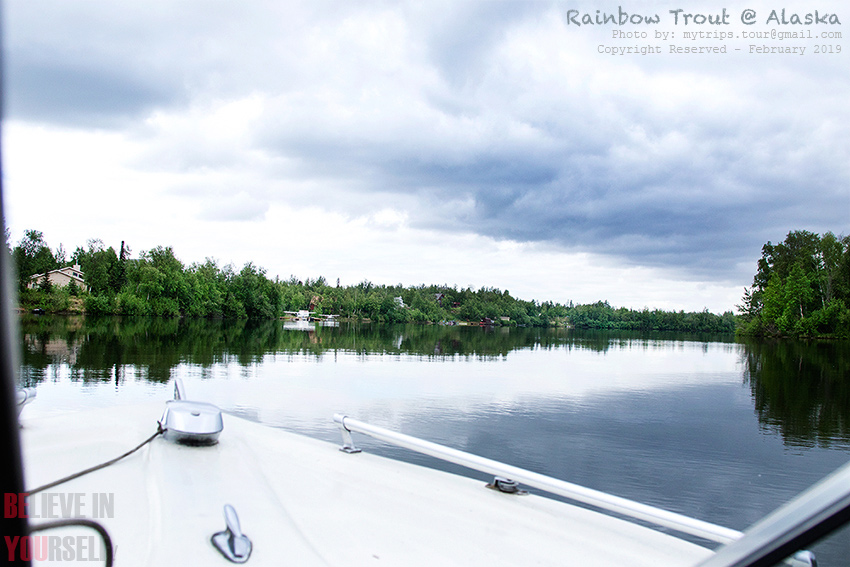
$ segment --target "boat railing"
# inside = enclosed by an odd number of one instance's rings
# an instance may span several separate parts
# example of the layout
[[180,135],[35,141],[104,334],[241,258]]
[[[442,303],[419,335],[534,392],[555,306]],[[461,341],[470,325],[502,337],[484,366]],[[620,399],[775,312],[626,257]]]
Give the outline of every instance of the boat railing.
[[850,520],[850,463],[806,491],[751,528],[745,533],[578,485],[360,421],[341,414],[334,414],[334,420],[339,426],[343,439],[342,452],[359,453],[350,432],[357,432],[396,446],[508,480],[512,488],[518,483],[630,518],[644,521],[724,545],[718,552],[704,563],[705,567],[766,567],[781,563],[787,566],[806,567],[817,565],[814,555],[808,551],[797,551]]
[[343,438],[343,451],[352,453],[361,451],[355,445],[350,433],[355,432],[367,435],[384,442],[488,474],[508,479],[517,483],[592,506],[627,517],[644,521],[718,543],[726,544],[741,538],[743,533],[738,531],[578,485],[428,441],[363,422],[337,413],[333,420],[339,425]]

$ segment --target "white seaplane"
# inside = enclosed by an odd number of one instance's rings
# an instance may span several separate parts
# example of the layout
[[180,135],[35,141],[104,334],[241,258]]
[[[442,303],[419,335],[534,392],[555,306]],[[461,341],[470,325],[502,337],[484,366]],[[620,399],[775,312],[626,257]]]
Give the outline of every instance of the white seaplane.
[[305,330],[313,327],[310,323],[317,323],[323,326],[338,326],[337,315],[333,315],[317,314],[316,312],[307,310],[299,310],[297,311],[285,311],[284,313],[290,316],[285,323],[286,328]]

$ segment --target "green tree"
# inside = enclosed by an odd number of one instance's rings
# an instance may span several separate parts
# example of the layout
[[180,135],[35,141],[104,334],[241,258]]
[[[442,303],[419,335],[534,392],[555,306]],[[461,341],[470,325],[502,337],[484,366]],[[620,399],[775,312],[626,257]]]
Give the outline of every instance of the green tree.
[[73,261],[80,266],[91,294],[96,295],[105,294],[113,297],[120,289],[120,280],[115,276],[118,271],[119,260],[118,255],[112,247],[106,248],[103,242],[99,239],[90,239],[87,243],[89,249],[77,248],[73,256]]
[[745,291],[742,305],[738,306],[742,316],[742,326],[738,329],[741,334],[763,335],[821,335],[846,336],[850,333],[850,238],[836,236],[829,231],[823,237],[804,231],[791,231],[783,243],[774,245],[769,242],[764,246],[752,287]]
[[842,241],[831,232],[827,232],[820,240],[818,247],[818,252],[816,261],[819,287],[822,293],[822,304],[826,304],[832,301],[836,297],[836,293],[841,287],[839,283],[841,263],[844,252],[844,247]]
[[801,319],[807,315],[814,296],[811,283],[807,275],[800,264],[796,264],[792,269],[786,281],[784,288],[784,304],[783,315],[790,320],[796,320]]
[[11,253],[18,273],[19,287],[22,290],[26,289],[32,275],[46,273],[58,267],[54,255],[46,243],[42,232],[35,230],[26,230],[23,238]]
[[189,294],[192,300],[185,314],[189,316],[212,317],[219,317],[223,316],[222,305],[225,292],[223,282],[223,275],[214,260],[207,258],[203,264],[193,264],[186,275]]
[[255,266],[249,262],[233,280],[231,286],[234,299],[243,306],[245,316],[252,318],[270,318],[278,316],[280,308],[280,295],[275,288],[272,282],[266,278],[264,269]]

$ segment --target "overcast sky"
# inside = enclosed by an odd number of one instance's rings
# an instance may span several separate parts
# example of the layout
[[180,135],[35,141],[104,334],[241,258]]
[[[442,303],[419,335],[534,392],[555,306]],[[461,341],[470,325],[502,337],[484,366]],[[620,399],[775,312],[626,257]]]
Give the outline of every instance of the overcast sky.
[[[812,3],[632,2],[372,1],[50,0],[5,1],[4,201],[14,245],[30,227],[42,231],[49,245],[70,251],[95,237],[116,248],[125,240],[134,254],[165,244],[187,265],[210,257],[240,267],[251,260],[273,276],[411,285],[436,283],[506,289],[519,298],[586,303],[605,299],[619,307],[731,311],[752,279],[763,243],[781,241],[791,229],[850,234],[850,42],[823,33],[847,35],[850,8],[838,1],[818,2],[819,15],[835,13],[840,24],[785,25],[768,19],[773,8],[804,19]],[[658,24],[584,24],[569,14],[618,14],[619,9],[631,14],[660,16]],[[675,24],[670,10],[686,7],[695,14],[727,16],[727,24]],[[725,47],[728,53],[670,54],[670,45]],[[805,32],[806,38],[742,38],[743,32]],[[663,53],[611,55],[605,49],[659,46]],[[731,32],[733,39],[684,39],[685,31]],[[806,48],[804,54],[751,53],[751,47]],[[648,38],[614,39],[614,30],[646,32]],[[741,22],[743,9],[755,9],[755,24]]]

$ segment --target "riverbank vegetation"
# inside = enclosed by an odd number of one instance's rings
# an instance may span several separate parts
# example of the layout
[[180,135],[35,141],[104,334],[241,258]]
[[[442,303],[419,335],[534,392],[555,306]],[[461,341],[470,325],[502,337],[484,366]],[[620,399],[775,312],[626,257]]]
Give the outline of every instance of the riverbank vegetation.
[[[644,309],[613,308],[607,301],[583,304],[517,299],[506,290],[491,288],[472,289],[446,285],[378,285],[365,280],[355,285],[342,286],[328,282],[324,277],[302,280],[294,276],[287,279],[270,278],[263,269],[250,262],[238,270],[231,265],[219,266],[214,260],[184,265],[169,246],[142,252],[133,260],[130,249],[122,243],[118,251],[99,240],[90,240],[85,248],[79,246],[69,257],[61,245],[55,252],[45,243],[42,232],[30,230],[11,252],[19,271],[19,295],[21,307],[28,310],[37,309],[52,313],[69,312],[134,316],[232,318],[276,318],[297,310],[311,310],[314,314],[391,323],[435,323],[456,321],[516,326],[573,326],[577,328],[726,333],[734,332],[736,321],[732,311],[719,315],[704,311],[691,313]],[[52,286],[44,277],[33,290],[26,288],[33,275],[74,264],[80,264],[88,289]]]
[[745,290],[742,304],[738,307],[741,314],[740,334],[753,336],[850,337],[850,237],[840,237],[828,232],[822,236],[806,231],[791,231],[783,242],[774,245],[770,242],[764,245],[752,287]]

